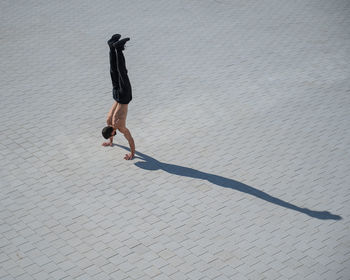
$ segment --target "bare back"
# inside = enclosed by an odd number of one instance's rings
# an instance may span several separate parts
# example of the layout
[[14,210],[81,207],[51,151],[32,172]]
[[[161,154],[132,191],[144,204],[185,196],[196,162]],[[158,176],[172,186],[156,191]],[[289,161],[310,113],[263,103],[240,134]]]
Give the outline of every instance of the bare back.
[[126,121],[128,109],[128,104],[122,104],[118,103],[114,111],[113,118],[113,126],[114,126],[119,129],[125,128],[126,126]]

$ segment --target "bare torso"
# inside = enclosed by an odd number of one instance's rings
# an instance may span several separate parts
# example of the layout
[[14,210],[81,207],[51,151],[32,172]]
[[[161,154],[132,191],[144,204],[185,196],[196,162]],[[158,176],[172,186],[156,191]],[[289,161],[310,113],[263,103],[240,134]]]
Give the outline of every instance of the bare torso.
[[113,118],[113,126],[119,129],[125,128],[126,127],[126,123],[128,108],[128,104],[123,104],[117,103],[117,105],[114,111]]
[[[135,144],[130,132],[126,127],[126,121],[128,109],[128,104],[121,104],[117,102],[115,102],[109,112],[107,118],[107,125],[113,127],[114,131],[119,130],[124,136],[128,141],[129,143],[131,153],[125,155],[124,159],[125,159],[129,160],[133,158],[135,154]],[[110,138],[110,143],[106,142],[101,145],[105,146],[112,146],[113,144],[113,137],[115,133]]]
[[108,114],[107,120],[107,124],[112,126],[116,129],[122,129],[126,127],[126,123],[128,108],[128,104],[121,104],[117,102],[115,102],[110,110]]

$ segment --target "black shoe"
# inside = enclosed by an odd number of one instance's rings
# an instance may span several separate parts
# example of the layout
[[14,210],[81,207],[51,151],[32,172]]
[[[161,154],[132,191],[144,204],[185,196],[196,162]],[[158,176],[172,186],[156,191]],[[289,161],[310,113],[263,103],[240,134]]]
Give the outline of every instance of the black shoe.
[[129,38],[125,38],[123,39],[118,41],[114,43],[113,42],[113,47],[117,49],[118,50],[124,50],[125,43],[131,39]]
[[110,48],[113,48],[113,43],[117,42],[121,37],[121,35],[119,34],[114,34],[107,42]]

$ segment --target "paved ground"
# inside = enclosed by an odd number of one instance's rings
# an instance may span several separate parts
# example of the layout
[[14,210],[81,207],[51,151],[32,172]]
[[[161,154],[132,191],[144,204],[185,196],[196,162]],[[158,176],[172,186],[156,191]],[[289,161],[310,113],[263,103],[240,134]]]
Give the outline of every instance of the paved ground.
[[[350,279],[350,45],[350,1],[287,1],[178,0],[172,1],[17,1],[3,0],[0,5],[1,81],[0,128],[1,179],[0,206],[0,279],[51,279],[255,279]],[[115,147],[103,148],[101,132],[112,101],[106,41],[115,31],[132,38],[125,53],[134,95],[129,111],[128,125],[136,141],[137,158],[128,162],[123,160],[128,142],[119,135]]]

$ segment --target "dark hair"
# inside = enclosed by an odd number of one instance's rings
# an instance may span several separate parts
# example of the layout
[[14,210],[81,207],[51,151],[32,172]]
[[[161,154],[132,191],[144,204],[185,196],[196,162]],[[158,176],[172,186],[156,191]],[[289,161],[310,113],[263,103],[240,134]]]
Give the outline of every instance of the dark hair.
[[113,129],[114,131],[113,127],[109,126],[107,126],[103,128],[102,133],[103,137],[106,139],[110,138],[112,135]]

